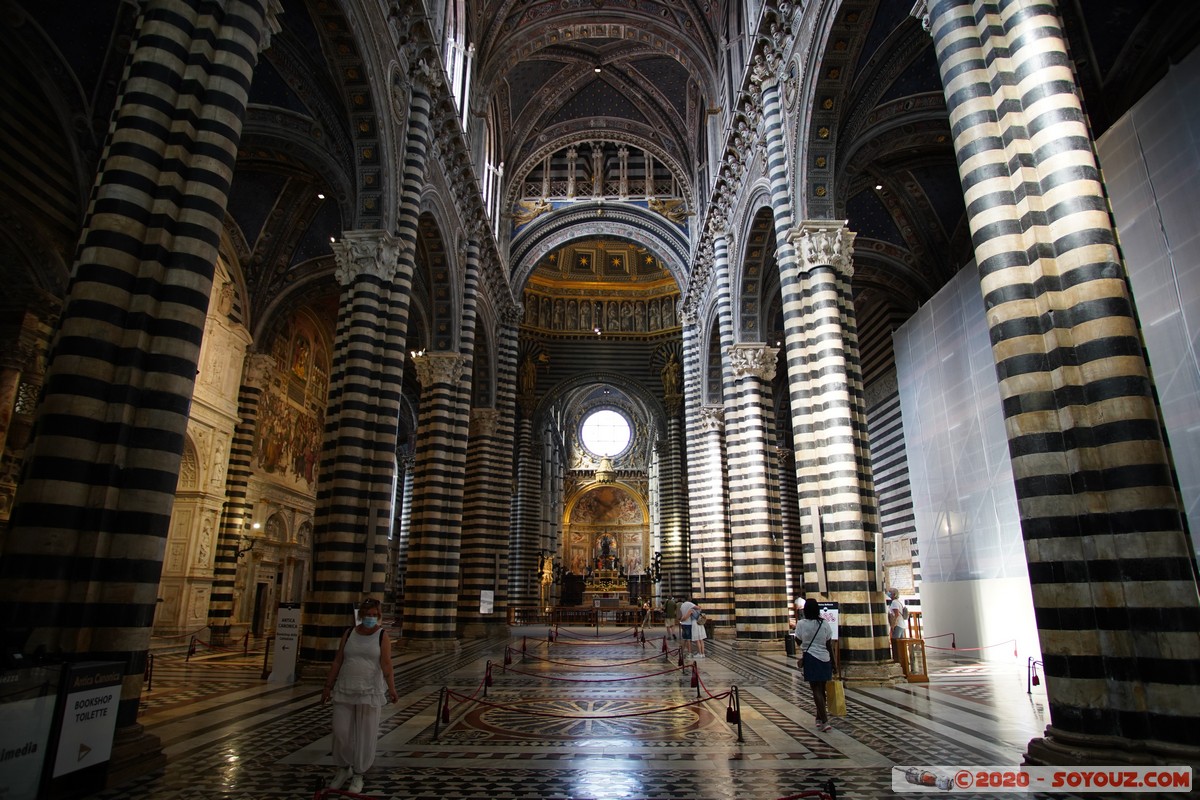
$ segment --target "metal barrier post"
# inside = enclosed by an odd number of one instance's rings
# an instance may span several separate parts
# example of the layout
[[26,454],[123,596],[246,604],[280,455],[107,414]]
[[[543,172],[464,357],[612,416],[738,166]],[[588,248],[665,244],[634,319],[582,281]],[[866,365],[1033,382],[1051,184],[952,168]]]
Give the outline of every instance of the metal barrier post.
[[270,674],[269,663],[269,657],[271,650],[271,645],[274,638],[273,636],[267,638],[267,640],[264,652],[263,668],[261,676],[264,680],[268,678]]

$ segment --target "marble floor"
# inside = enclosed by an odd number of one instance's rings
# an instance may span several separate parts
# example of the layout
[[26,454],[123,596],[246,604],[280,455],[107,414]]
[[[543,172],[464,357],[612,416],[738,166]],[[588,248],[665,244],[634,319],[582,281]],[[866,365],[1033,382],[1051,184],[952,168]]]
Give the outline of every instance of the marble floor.
[[[454,652],[433,653],[398,647],[394,659],[400,702],[384,708],[377,759],[366,780],[365,795],[380,798],[613,798],[772,799],[833,787],[841,799],[897,797],[892,787],[893,766],[1017,765],[1030,738],[1041,734],[1048,721],[1043,688],[1027,693],[1025,658],[983,663],[953,654],[930,655],[930,683],[883,688],[846,688],[847,716],[835,719],[832,732],[817,731],[811,693],[785,652],[749,654],[720,639],[708,641],[707,658],[681,663],[677,651],[663,655],[661,633],[639,643],[629,629],[563,629],[551,644],[544,629],[517,630],[506,640],[464,640]],[[161,739],[169,762],[165,768],[93,797],[115,800],[281,799],[341,795],[319,791],[333,772],[329,738],[330,708],[319,703],[324,670],[283,686],[262,680],[263,652],[201,652],[193,656],[159,654],[150,691],[144,692],[140,722]],[[729,712],[734,686],[740,715]]]

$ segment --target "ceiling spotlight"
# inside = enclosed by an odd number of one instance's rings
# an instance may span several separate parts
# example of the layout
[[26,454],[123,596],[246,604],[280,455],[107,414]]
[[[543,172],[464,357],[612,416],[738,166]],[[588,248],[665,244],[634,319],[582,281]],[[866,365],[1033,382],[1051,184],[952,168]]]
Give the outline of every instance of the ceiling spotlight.
[[594,332],[597,336],[601,334],[601,328],[599,327],[594,327]]
[[325,199],[325,195],[322,193],[318,193],[317,196],[318,199],[321,200]]
[[332,243],[336,243],[336,238],[332,236],[330,238],[330,242]]
[[882,184],[876,184],[875,186],[875,190],[880,191],[884,188],[883,187]]
[[594,72],[596,73],[600,73],[602,70],[603,69],[599,66],[597,66],[594,68]]

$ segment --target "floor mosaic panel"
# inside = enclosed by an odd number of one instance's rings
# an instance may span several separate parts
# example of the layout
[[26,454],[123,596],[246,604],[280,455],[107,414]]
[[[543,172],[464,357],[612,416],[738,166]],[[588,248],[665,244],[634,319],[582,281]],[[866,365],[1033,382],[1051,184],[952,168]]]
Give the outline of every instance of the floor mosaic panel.
[[[786,655],[734,652],[721,639],[708,643],[709,658],[695,662],[700,686],[691,686],[692,661],[679,670],[675,653],[664,659],[654,652],[662,643],[545,641],[545,631],[504,641],[468,640],[452,652],[398,651],[395,660],[399,703],[384,709],[376,764],[367,777],[364,797],[408,798],[539,798],[768,800],[822,787],[832,779],[842,800],[898,798],[891,788],[892,764],[1017,764],[1029,740],[1046,726],[1044,690],[1027,691],[1023,665],[931,661],[931,683],[847,690],[847,712],[827,734],[815,728],[811,693]],[[318,702],[324,669],[292,685],[266,684],[260,677],[261,656],[230,654],[185,661],[182,656],[157,658],[154,692],[143,698],[141,722],[163,740],[169,766],[94,797],[98,800],[274,800],[312,798],[332,774],[329,731],[330,709]],[[726,693],[736,684],[741,711],[741,742]],[[450,722],[440,721],[442,691],[451,691]],[[484,686],[490,661],[494,682]],[[504,670],[505,649],[513,660]]]

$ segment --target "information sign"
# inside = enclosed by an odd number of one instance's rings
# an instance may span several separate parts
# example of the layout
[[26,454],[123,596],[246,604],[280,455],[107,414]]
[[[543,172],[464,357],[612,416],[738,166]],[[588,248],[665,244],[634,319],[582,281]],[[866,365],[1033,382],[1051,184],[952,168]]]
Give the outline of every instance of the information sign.
[[268,683],[291,683],[295,682],[296,661],[300,630],[301,610],[299,604],[289,604],[280,605],[276,619],[276,628],[272,658],[272,670],[268,679]]
[[115,730],[123,673],[120,662],[87,662],[68,665],[64,693],[63,712],[53,773],[55,778],[107,762],[111,755],[113,736]]

